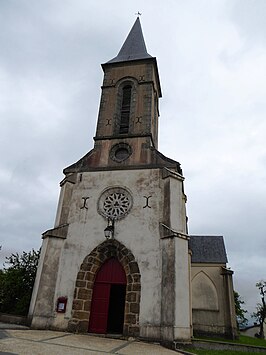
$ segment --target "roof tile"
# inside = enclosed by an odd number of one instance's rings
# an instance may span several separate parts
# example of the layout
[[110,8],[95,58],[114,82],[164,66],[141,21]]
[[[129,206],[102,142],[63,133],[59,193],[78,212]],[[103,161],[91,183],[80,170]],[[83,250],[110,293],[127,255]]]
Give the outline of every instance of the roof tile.
[[227,257],[224,243],[223,236],[197,236],[193,235],[195,236],[190,236],[189,245],[190,250],[191,248],[192,254],[192,263],[227,263]]

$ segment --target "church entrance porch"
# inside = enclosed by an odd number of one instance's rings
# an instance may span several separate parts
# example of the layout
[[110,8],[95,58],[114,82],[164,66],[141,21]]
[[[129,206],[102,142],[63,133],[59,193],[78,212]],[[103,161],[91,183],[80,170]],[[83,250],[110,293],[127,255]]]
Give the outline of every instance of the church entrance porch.
[[123,333],[124,316],[126,285],[126,276],[123,268],[116,258],[111,258],[104,263],[98,272],[94,283],[89,326],[89,332],[96,333]]
[[83,261],[77,276],[72,307],[72,316],[68,324],[68,330],[71,332],[81,332],[108,333],[119,333],[128,336],[139,336],[139,319],[141,284],[141,277],[138,265],[133,254],[121,243],[116,240],[107,240],[96,247]]

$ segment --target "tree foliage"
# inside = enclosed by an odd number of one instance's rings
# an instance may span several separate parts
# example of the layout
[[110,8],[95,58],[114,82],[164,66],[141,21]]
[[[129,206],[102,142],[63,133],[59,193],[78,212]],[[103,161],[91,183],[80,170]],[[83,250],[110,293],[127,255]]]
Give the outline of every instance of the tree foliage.
[[264,324],[266,317],[266,305],[265,301],[266,291],[266,281],[261,281],[257,283],[256,282],[256,287],[259,289],[261,297],[261,303],[258,303],[256,308],[256,312],[253,313],[253,317],[259,322],[260,328],[258,335],[257,333],[258,338],[264,339],[265,338],[264,331]]
[[247,312],[248,311],[244,309],[243,310],[242,305],[246,303],[241,299],[241,298],[238,292],[234,291],[235,313],[236,312],[237,323],[238,327],[240,326],[244,326],[247,324],[248,320],[245,316],[245,315]]
[[[36,251],[33,249],[29,252],[23,252],[20,256],[17,252],[6,258],[3,270],[0,270],[0,312],[21,315],[27,315],[34,283],[40,251]],[[5,267],[7,263],[9,267]]]

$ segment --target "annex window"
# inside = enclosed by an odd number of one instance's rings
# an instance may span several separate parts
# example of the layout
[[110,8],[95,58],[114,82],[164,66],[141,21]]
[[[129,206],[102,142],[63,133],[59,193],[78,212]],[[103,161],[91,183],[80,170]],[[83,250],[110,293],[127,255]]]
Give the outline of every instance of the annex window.
[[123,134],[124,133],[128,133],[129,129],[130,106],[131,102],[131,92],[132,88],[130,85],[126,85],[123,89],[122,94],[122,102],[120,116],[120,126],[119,133]]

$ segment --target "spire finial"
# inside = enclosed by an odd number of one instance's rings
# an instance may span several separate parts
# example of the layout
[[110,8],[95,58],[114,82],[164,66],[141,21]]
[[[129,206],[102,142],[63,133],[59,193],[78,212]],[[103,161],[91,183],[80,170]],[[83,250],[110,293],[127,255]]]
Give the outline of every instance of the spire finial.
[[138,16],[138,17],[142,15],[143,14],[138,11],[138,12],[134,14]]

